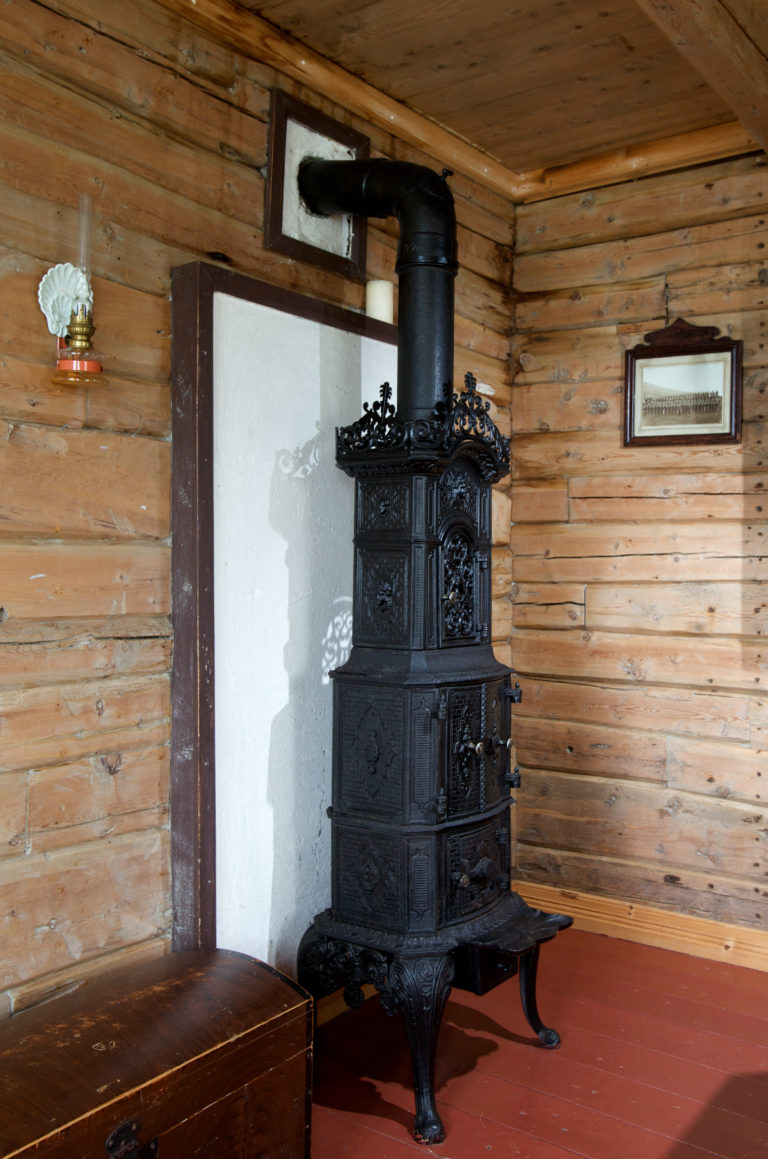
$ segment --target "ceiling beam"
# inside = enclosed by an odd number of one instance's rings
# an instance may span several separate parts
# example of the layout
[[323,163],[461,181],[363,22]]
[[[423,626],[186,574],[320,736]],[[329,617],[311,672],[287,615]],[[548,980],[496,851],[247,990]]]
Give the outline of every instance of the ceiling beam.
[[739,0],[634,0],[654,22],[674,46],[726,102],[746,129],[764,149],[768,149],[768,59],[731,12],[739,9]]
[[[158,0],[167,9],[189,20],[245,57],[261,63],[331,99],[335,103],[435,158],[440,164],[452,167],[515,202],[532,201],[583,190],[754,151],[759,147],[740,123],[728,124],[608,153],[585,161],[524,173],[515,173],[461,137],[383,93],[231,0]],[[644,4],[654,0],[636,0]]]
[[610,185],[757,151],[759,146],[738,121],[627,147],[563,165],[516,174],[517,200],[526,203]]

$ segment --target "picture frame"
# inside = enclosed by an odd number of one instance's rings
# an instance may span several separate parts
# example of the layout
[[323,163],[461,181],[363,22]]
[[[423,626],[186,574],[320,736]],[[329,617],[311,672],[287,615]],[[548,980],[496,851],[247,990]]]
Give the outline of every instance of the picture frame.
[[313,264],[329,271],[361,282],[365,282],[367,218],[354,215],[335,215],[325,218],[310,214],[301,200],[298,189],[298,169],[301,161],[310,156],[341,160],[364,160],[370,155],[370,138],[280,90],[274,89],[271,98],[267,176],[265,192],[264,248],[278,251],[296,260]]
[[718,327],[694,325],[678,317],[670,326],[646,334],[644,342],[628,350],[625,361],[624,446],[673,444],[738,444],[741,438],[742,340],[719,336]]

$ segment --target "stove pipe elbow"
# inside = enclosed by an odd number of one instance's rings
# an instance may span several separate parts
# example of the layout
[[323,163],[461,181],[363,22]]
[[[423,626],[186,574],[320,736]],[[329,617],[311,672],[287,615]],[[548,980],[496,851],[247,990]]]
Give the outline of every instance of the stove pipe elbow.
[[429,419],[437,405],[453,390],[453,358],[454,277],[458,268],[455,213],[452,195],[444,178],[428,168],[408,163],[378,159],[370,161],[328,161],[309,158],[300,165],[298,180],[300,194],[311,212],[325,216],[340,213],[379,217],[397,216],[400,228],[396,267],[398,278],[398,415],[405,420]]

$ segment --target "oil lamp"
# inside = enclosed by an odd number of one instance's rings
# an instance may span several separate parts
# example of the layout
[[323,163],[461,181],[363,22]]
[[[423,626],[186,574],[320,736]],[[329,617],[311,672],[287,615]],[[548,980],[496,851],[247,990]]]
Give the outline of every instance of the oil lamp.
[[103,369],[92,348],[94,328],[92,317],[93,294],[90,281],[89,260],[92,207],[92,197],[81,193],[79,200],[79,233],[77,266],[67,263],[60,263],[47,271],[38,286],[38,301],[47,321],[49,330],[57,339],[57,369],[52,381],[64,385],[85,385],[98,381]]

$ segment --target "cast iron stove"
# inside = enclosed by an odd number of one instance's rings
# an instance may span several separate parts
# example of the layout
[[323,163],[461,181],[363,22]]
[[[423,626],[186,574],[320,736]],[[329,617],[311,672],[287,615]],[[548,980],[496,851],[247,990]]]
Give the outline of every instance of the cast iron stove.
[[[301,189],[311,209],[322,212],[396,213],[401,220],[398,403],[395,411],[388,384],[358,422],[337,432],[337,464],[356,481],[353,635],[350,659],[334,672],[334,713],[331,908],[315,918],[299,949],[299,980],[318,997],[342,987],[348,1005],[360,1005],[364,983],[374,984],[387,1011],[404,1016],[413,1063],[416,1107],[414,1137],[425,1144],[445,1138],[434,1097],[434,1059],[443,1008],[452,986],[482,993],[518,972],[524,1013],[543,1046],[557,1047],[560,1037],[541,1022],[535,992],[539,946],[571,923],[570,917],[533,910],[510,887],[510,792],[520,781],[510,761],[510,704],[521,696],[508,668],[496,660],[491,645],[491,486],[509,470],[509,443],[498,430],[470,374],[460,395],[452,393],[452,284],[456,268],[454,207],[444,179],[419,167],[389,162],[311,162],[302,167]],[[424,213],[411,207],[414,199],[427,205]]]

